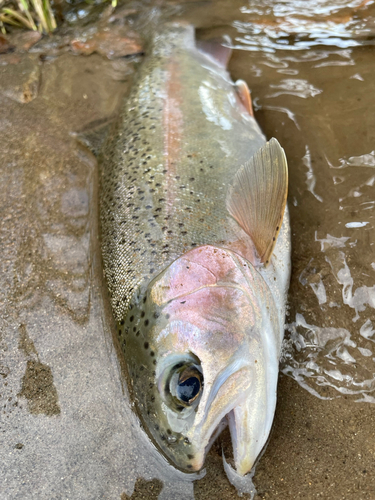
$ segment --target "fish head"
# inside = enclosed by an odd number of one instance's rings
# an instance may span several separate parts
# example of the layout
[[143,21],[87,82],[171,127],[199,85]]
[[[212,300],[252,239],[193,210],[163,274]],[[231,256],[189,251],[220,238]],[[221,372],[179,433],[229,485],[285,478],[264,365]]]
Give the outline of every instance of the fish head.
[[126,342],[127,360],[132,388],[139,413],[146,429],[160,449],[175,466],[185,471],[196,471],[202,468],[208,450],[220,431],[228,424],[231,432],[234,456],[237,472],[242,475],[250,471],[269,434],[274,414],[278,364],[277,346],[272,343],[277,326],[272,321],[272,314],[276,317],[273,302],[261,277],[249,262],[230,251],[211,246],[203,246],[190,251],[178,259],[151,282],[145,293],[135,301],[125,326],[128,331]]

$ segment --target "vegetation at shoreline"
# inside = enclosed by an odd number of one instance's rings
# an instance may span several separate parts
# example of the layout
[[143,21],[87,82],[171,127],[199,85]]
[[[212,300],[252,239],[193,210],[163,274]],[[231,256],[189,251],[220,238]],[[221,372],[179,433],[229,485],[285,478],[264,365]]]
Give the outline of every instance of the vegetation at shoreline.
[[[29,30],[38,31],[45,34],[50,34],[56,29],[57,25],[53,9],[49,0],[0,0],[0,30],[4,35],[9,27],[23,28]],[[117,0],[110,0],[113,8],[117,6]],[[85,3],[90,3],[90,0],[85,0]]]
[[57,26],[54,14],[51,7],[49,0],[16,0],[13,2],[0,1],[0,6],[2,5],[0,12],[0,27],[2,32],[5,33],[6,29],[5,28],[6,25],[23,28],[44,33],[51,33]]

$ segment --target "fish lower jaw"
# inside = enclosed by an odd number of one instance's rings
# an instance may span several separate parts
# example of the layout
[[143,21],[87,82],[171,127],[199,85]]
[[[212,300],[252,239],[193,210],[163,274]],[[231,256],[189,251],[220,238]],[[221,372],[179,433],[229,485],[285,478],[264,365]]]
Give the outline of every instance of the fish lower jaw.
[[221,433],[228,425],[228,421],[225,415],[212,434],[206,446],[202,450],[201,452],[197,452],[194,459],[191,463],[192,467],[192,470],[197,471],[201,470],[204,465],[205,459],[213,444]]

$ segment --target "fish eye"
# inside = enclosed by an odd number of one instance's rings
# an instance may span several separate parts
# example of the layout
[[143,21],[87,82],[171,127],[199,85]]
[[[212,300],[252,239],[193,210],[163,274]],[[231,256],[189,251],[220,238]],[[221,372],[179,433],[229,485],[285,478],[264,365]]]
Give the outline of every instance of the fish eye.
[[185,407],[189,407],[196,406],[203,390],[203,375],[200,367],[192,364],[190,365],[185,365],[177,364],[172,368],[167,389],[167,393],[172,397],[172,401],[177,409],[182,409]]
[[202,390],[202,377],[200,372],[194,367],[189,367],[183,371],[180,375],[176,389],[176,396],[183,404],[190,405],[198,398]]

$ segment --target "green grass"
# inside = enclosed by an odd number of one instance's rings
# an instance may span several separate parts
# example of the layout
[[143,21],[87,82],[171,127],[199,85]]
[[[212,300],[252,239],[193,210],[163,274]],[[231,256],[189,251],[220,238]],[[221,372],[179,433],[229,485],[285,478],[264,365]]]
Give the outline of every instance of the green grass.
[[0,7],[2,3],[3,5],[0,11],[0,29],[4,34],[6,31],[6,25],[24,28],[45,33],[51,33],[56,27],[56,21],[50,5],[49,0],[16,0],[12,3],[0,0]]
[[[5,34],[7,26],[12,26],[40,32],[46,34],[52,33],[57,27],[56,21],[50,4],[50,0],[0,0],[0,31]],[[117,6],[117,0],[109,0],[114,8]],[[82,0],[86,3],[91,3],[91,0]]]

